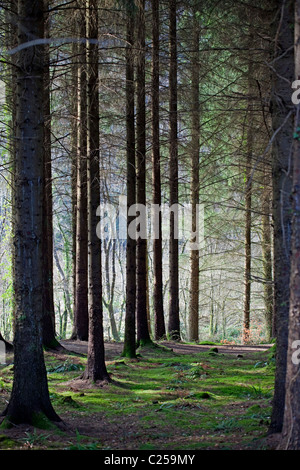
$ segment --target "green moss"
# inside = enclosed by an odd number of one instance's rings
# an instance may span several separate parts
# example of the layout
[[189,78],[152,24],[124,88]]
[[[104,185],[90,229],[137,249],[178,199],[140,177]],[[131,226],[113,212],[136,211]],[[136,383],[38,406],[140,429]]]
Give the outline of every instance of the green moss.
[[37,428],[40,429],[44,429],[48,430],[55,429],[57,428],[53,422],[54,421],[49,420],[45,414],[41,412],[35,412],[37,413],[33,413],[32,420],[32,425]]
[[[108,370],[114,380],[107,387],[86,389],[79,400],[81,407],[77,409],[69,403],[62,404],[59,389],[62,385],[65,394],[66,387],[60,381],[67,382],[74,377],[74,372],[67,370],[61,375],[54,373],[48,375],[50,392],[59,406],[68,407],[67,411],[77,417],[83,416],[85,420],[93,419],[93,415],[99,413],[109,426],[120,426],[120,419],[128,424],[132,440],[130,444],[132,449],[138,449],[143,445],[161,449],[201,448],[231,446],[230,437],[231,433],[235,433],[235,438],[245,445],[266,433],[270,399],[274,382],[274,371],[264,368],[254,368],[258,361],[266,360],[266,353],[252,354],[238,361],[234,355],[215,354],[210,356],[208,351],[190,355],[178,354],[153,344],[140,348],[141,356],[118,359],[107,364]],[[215,430],[218,425],[225,426],[227,444],[218,443],[221,433]],[[119,449],[125,448],[126,433],[116,444]],[[249,400],[255,400],[257,408],[249,407]],[[78,394],[72,394],[72,400],[77,401]],[[104,449],[110,442],[101,442]],[[53,358],[49,357],[49,362],[53,363]],[[60,364],[66,362],[64,357]],[[245,432],[238,432],[239,428]]]
[[1,430],[10,429],[14,426],[13,425],[7,417],[5,417],[2,422],[1,421],[0,428]]
[[149,347],[152,348],[150,347],[155,347],[155,346],[152,340],[150,339],[143,339],[139,340],[139,341],[137,345],[137,348]]
[[11,439],[4,435],[0,435],[0,449],[4,450],[9,449],[11,449],[15,447],[17,443],[17,442]]
[[128,346],[124,345],[124,347],[123,351],[121,355],[121,357],[123,357],[131,359],[136,358],[136,351],[134,347],[134,349],[130,346]]
[[151,340],[144,340],[139,342],[138,347],[143,354],[144,355],[148,356],[152,356],[156,354],[159,355],[162,353],[173,353],[172,349],[157,342],[155,342]]
[[202,399],[209,399],[213,397],[209,394],[210,393],[205,392],[201,392],[199,395],[199,398]]
[[80,404],[75,401],[70,395],[65,395],[67,396],[60,397],[58,401],[59,404],[65,405],[69,407],[76,408],[80,408]]

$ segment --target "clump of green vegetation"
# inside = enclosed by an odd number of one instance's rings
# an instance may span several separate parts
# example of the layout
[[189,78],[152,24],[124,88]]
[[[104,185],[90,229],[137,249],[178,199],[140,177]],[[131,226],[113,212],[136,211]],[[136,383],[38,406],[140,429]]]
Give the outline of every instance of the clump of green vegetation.
[[192,367],[189,373],[189,377],[190,377],[194,379],[201,377],[206,371],[205,370],[201,364],[197,364],[196,366]]
[[4,435],[0,435],[0,449],[12,449],[18,445],[18,442],[9,438],[8,437]]
[[76,432],[76,443],[73,443],[66,447],[66,450],[85,450],[83,451],[90,450],[97,450],[101,447],[99,443],[97,442],[84,442],[82,441],[87,440],[87,437],[80,435],[80,434],[77,429]]
[[75,401],[70,395],[67,395],[59,398],[59,403],[63,404],[61,405],[66,405],[70,406],[74,408],[80,408],[80,404]]
[[49,438],[50,434],[39,433],[35,427],[32,432],[28,431],[25,432],[25,437],[21,438],[20,441],[23,441],[27,446],[32,447],[36,445],[45,444]]
[[47,372],[50,373],[64,373],[72,371],[80,371],[84,369],[84,367],[82,364],[78,364],[74,363],[68,359],[61,364],[52,365],[50,364],[47,368]]
[[228,433],[229,432],[235,430],[239,430],[241,429],[238,424],[238,421],[234,418],[228,418],[230,419],[225,419],[218,423],[214,429],[216,431],[220,431]]

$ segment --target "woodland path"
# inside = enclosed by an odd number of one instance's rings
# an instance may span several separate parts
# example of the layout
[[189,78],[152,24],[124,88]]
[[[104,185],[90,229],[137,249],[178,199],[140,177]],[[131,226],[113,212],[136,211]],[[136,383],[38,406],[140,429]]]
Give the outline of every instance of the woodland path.
[[[248,353],[267,351],[272,346],[271,344],[257,345],[223,345],[219,346],[205,345],[193,345],[168,341],[164,341],[159,344],[161,344],[173,350],[173,352],[180,354],[195,354],[209,350],[213,347],[217,347],[219,353],[237,355],[239,354],[244,355]],[[73,352],[81,354],[87,354],[88,343],[84,341],[78,341],[64,340],[60,342],[65,348]],[[105,352],[106,360],[111,360],[122,353],[123,349],[123,343],[109,342],[105,342]]]

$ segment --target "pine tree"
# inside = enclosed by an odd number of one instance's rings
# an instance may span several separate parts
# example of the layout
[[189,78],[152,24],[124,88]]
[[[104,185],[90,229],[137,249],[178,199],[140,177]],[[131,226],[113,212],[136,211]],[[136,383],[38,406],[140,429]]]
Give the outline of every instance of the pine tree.
[[[50,67],[49,46],[47,43],[44,47],[45,58],[44,63],[43,83],[44,97],[43,99],[44,105],[43,109],[44,113],[44,162],[45,167],[44,172],[44,218],[43,222],[44,232],[44,239],[45,255],[43,259],[44,263],[44,281],[43,292],[44,296],[43,307],[43,319],[42,323],[43,329],[43,343],[44,347],[52,349],[61,349],[62,347],[56,339],[55,328],[54,294],[53,291],[53,212],[52,189],[52,174],[51,151],[51,121],[50,98]],[[48,10],[49,9],[48,0],[44,0],[45,22],[45,39],[49,38],[49,22],[50,20]]]
[[130,236],[129,227],[135,221],[135,217],[130,215],[130,208],[136,204],[136,169],[135,146],[135,124],[134,101],[134,53],[133,55],[134,42],[135,8],[129,1],[126,7],[126,40],[127,44],[126,49],[126,133],[127,177],[127,233],[126,256],[126,307],[125,326],[123,356],[132,358],[136,357],[136,241],[135,237]]
[[[7,423],[28,423],[37,425],[44,418],[57,422],[61,421],[51,405],[49,396],[46,371],[43,353],[42,334],[43,290],[43,258],[44,254],[43,237],[43,221],[44,211],[43,202],[44,156],[43,148],[44,138],[43,87],[44,53],[42,45],[19,48],[17,53],[16,84],[16,151],[14,191],[14,215],[15,270],[14,275],[15,309],[14,362],[14,377],[11,398],[4,413]],[[44,10],[42,1],[18,0],[18,18],[17,16],[19,46],[35,38],[44,38]]]
[[88,218],[87,222],[88,228],[88,291],[89,313],[88,358],[87,366],[82,378],[91,380],[95,382],[99,380],[109,381],[109,376],[106,369],[105,360],[103,329],[102,279],[101,240],[97,235],[96,227],[98,223],[97,209],[100,201],[99,147],[100,143],[99,130],[99,96],[98,47],[96,43],[88,40],[94,41],[98,39],[98,0],[88,0],[87,5],[87,35],[88,39],[87,50],[87,167],[87,212]]
[[[146,97],[145,92],[145,4],[144,0],[139,0],[137,3],[138,8],[137,19],[137,38],[136,42],[137,54],[137,71],[136,69],[137,91],[136,144],[137,187],[137,204],[146,207],[146,116],[145,101]],[[141,346],[151,342],[148,326],[147,309],[147,241],[145,237],[146,219],[146,213],[142,210],[139,215],[140,227],[140,235],[137,240],[137,298],[136,305],[137,327],[137,344]]]
[[272,159],[273,189],[274,259],[274,316],[276,343],[276,366],[275,383],[270,432],[280,432],[282,428],[285,398],[285,389],[288,342],[290,266],[291,234],[291,214],[290,199],[292,191],[292,168],[290,154],[292,146],[293,124],[291,90],[287,82],[292,84],[294,77],[293,29],[294,21],[292,2],[283,2],[279,7],[276,1],[274,7],[277,17],[274,34],[276,38],[274,56],[275,69],[272,78],[271,112],[273,136]]
[[[300,450],[300,422],[299,389],[300,384],[299,375],[299,343],[300,331],[299,327],[300,307],[299,247],[300,233],[300,215],[299,211],[300,203],[300,167],[299,163],[300,147],[300,106],[299,104],[295,106],[294,130],[293,137],[293,175],[292,208],[293,212],[292,219],[292,241],[291,264],[290,287],[290,303],[288,337],[287,365],[285,391],[285,403],[281,442],[278,449],[285,450]],[[295,16],[294,21],[295,35],[294,78],[298,81],[300,74],[300,1],[295,0]]]
[[88,274],[87,245],[88,241],[87,226],[87,94],[86,61],[86,44],[84,40],[86,37],[86,16],[85,7],[77,12],[78,18],[78,35],[81,40],[78,45],[78,52],[80,63],[78,67],[77,112],[77,163],[76,167],[77,171],[77,189],[76,193],[77,197],[76,204],[76,252],[75,275],[75,293],[74,291],[75,302],[74,323],[73,328],[72,339],[76,339],[84,341],[88,341]]
[[[191,59],[192,75],[191,79],[192,113],[191,161],[192,169],[191,195],[192,215],[192,231],[195,235],[199,229],[197,221],[197,212],[199,201],[199,178],[200,138],[200,102],[199,91],[200,79],[199,47],[200,35],[199,12],[195,1],[193,6],[192,36],[192,55]],[[190,284],[189,319],[189,329],[188,333],[189,341],[198,341],[199,337],[199,249],[191,249],[190,262],[191,269]],[[191,243],[197,243],[197,234],[191,241]]]
[[170,56],[169,67],[169,116],[170,130],[169,153],[169,165],[170,169],[169,176],[169,207],[175,209],[170,211],[170,228],[169,251],[169,311],[168,334],[171,339],[176,340],[180,339],[179,295],[179,263],[178,240],[178,138],[177,85],[177,0],[169,0],[169,52]]
[[[159,0],[152,0],[152,39],[153,43],[152,56],[152,155],[153,177],[153,204],[160,208],[162,200],[161,195],[161,173],[160,166],[161,162],[160,155],[160,131],[159,127],[160,123],[159,106],[160,108],[159,97],[159,73],[160,69],[159,58],[159,25],[160,21],[159,10]],[[162,253],[162,214],[159,210],[158,226],[156,226],[157,233],[155,235],[153,242],[153,262],[154,278],[153,301],[155,329],[154,336],[157,341],[165,337],[166,333],[164,314],[163,297],[163,276]]]

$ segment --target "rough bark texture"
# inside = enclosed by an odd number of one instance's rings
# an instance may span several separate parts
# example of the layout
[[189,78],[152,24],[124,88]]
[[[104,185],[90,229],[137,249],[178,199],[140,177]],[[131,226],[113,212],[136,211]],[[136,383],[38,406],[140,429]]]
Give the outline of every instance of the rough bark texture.
[[[43,195],[44,163],[43,144],[44,140],[43,117],[43,46],[36,46],[23,49],[17,53],[17,65],[16,74],[17,90],[16,97],[17,103],[16,126],[16,156],[14,206],[15,275],[14,279],[15,301],[14,371],[13,387],[10,401],[4,413],[7,421],[15,424],[22,423],[31,423],[38,426],[41,419],[60,420],[52,407],[49,397],[46,371],[43,354],[41,325],[43,306]],[[20,44],[29,41],[34,37],[43,38],[44,31],[43,2],[35,0],[18,0],[18,36]]]
[[[152,56],[152,152],[153,174],[153,203],[161,208],[161,182],[160,159],[159,113],[159,23],[159,0],[152,0],[152,39],[153,43]],[[162,219],[161,212],[159,212],[158,229],[157,237],[153,241],[153,272],[154,280],[153,297],[154,319],[154,336],[157,341],[165,337],[166,333],[163,302],[163,279],[162,256]]]
[[136,173],[135,150],[135,134],[134,111],[134,59],[133,55],[134,37],[134,24],[135,20],[133,11],[127,9],[127,37],[126,60],[126,110],[127,166],[127,238],[126,261],[126,305],[125,324],[124,341],[123,356],[132,357],[136,357],[136,262],[136,240],[128,235],[128,226],[134,221],[134,217],[128,215],[129,208],[136,203]]
[[[137,31],[137,39],[136,43],[137,49],[137,109],[136,132],[136,140],[137,144],[136,149],[137,181],[137,203],[146,206],[146,120],[145,97],[145,21],[144,14],[145,4],[144,0],[138,0]],[[137,344],[142,345],[151,341],[148,328],[147,309],[147,239],[140,235],[137,241],[137,298],[136,305],[137,327]],[[146,213],[142,211],[139,215],[141,229],[146,226]]]
[[[86,43],[79,43],[80,64],[78,70],[78,98],[77,102],[78,136],[77,141],[78,145],[77,154],[77,202],[76,207],[77,211],[76,220],[76,257],[75,288],[75,301],[74,324],[72,336],[73,339],[88,340],[88,277],[87,254],[87,120],[86,113],[87,115],[86,66]],[[79,34],[81,38],[86,37],[85,11],[84,9],[79,12]]]
[[[101,239],[97,237],[96,227],[98,223],[97,209],[100,203],[99,146],[99,97],[98,88],[99,84],[98,75],[98,48],[97,44],[88,43],[87,50],[87,125],[88,129],[87,152],[87,171],[88,215],[88,294],[89,316],[88,350],[87,365],[83,377],[92,381],[107,381],[109,378],[105,363],[105,353],[104,348],[103,325],[102,282]],[[98,39],[98,17],[97,0],[87,0],[87,34],[89,39]]]
[[264,172],[263,190],[262,199],[262,257],[263,267],[264,289],[265,320],[266,326],[267,341],[270,341],[273,337],[273,272],[272,249],[272,233],[270,216],[271,212],[271,187],[270,189],[271,180],[268,168],[268,165],[265,165]]
[[275,138],[272,151],[273,157],[273,212],[274,234],[274,320],[277,352],[276,357],[276,369],[273,405],[270,432],[280,432],[282,427],[285,397],[286,364],[287,358],[288,338],[289,300],[290,266],[291,234],[291,213],[290,198],[292,190],[292,169],[291,160],[293,125],[293,117],[290,113],[293,106],[291,99],[291,85],[294,79],[293,28],[294,17],[293,2],[287,0],[280,9],[276,3],[277,19],[274,36],[276,33],[275,56],[279,59],[274,62],[275,72],[273,76],[272,103],[271,110],[273,132],[278,131]]
[[[199,89],[200,76],[199,49],[200,29],[199,21],[197,17],[197,7],[194,6],[193,30],[192,65],[192,130],[191,154],[192,174],[191,194],[192,216],[192,232],[196,234],[197,228],[197,209],[199,202],[199,168],[200,146],[200,112]],[[198,341],[199,337],[199,249],[192,249],[190,256],[190,265],[191,269],[190,288],[189,311],[189,330],[188,328],[189,341]],[[197,236],[190,240],[193,244],[197,242]]]
[[[251,290],[251,270],[252,248],[251,236],[252,230],[252,166],[254,139],[254,126],[253,122],[254,116],[254,106],[255,86],[254,67],[253,62],[254,58],[253,53],[249,55],[248,64],[248,99],[246,139],[246,151],[245,174],[245,248],[244,293],[244,308],[243,331],[243,342],[245,343],[249,342],[250,328]],[[248,42],[249,48],[252,47],[254,41],[253,28],[250,23]]]
[[250,326],[251,291],[251,222],[252,218],[251,216],[252,184],[251,180],[252,180],[251,170],[252,166],[252,153],[253,135],[251,127],[248,131],[247,144],[246,170],[245,211],[245,272],[244,276],[245,278],[244,309],[243,332],[243,342],[245,343],[249,342]]
[[[76,255],[77,211],[77,161],[78,135],[78,125],[77,110],[79,78],[78,67],[78,59],[77,55],[78,51],[78,43],[72,43],[72,70],[71,95],[72,93],[71,102],[71,160],[72,164],[71,175],[72,221],[72,281],[73,303],[73,307],[72,311],[73,321],[74,323],[76,282]],[[74,37],[78,36],[77,25],[77,21],[75,20],[73,25]],[[73,14],[77,16],[77,13]]]
[[[285,450],[300,450],[300,407],[299,390],[300,386],[299,367],[300,323],[300,157],[300,105],[297,105],[294,127],[293,152],[293,180],[292,203],[293,214],[292,217],[292,248],[291,261],[290,294],[289,329],[288,342],[286,384],[285,405],[282,438],[279,448]],[[295,7],[295,80],[300,80],[300,1],[296,0]]]
[[[176,0],[169,0],[169,43],[170,53],[169,76],[169,109],[170,131],[170,152],[169,163],[170,167],[169,184],[169,204],[171,208],[174,205],[178,204],[178,143],[177,120],[177,17],[177,4]],[[179,265],[178,242],[178,228],[176,225],[176,217],[178,221],[178,212],[170,211],[170,229],[169,252],[169,309],[168,332],[170,339],[179,340],[180,335],[179,298]]]
[[[45,348],[56,349],[61,347],[55,336],[55,314],[54,305],[53,282],[53,221],[52,198],[52,174],[51,151],[51,123],[50,100],[50,81],[49,58],[49,45],[44,45],[44,51],[45,55],[43,79],[44,83],[43,89],[44,91],[43,105],[44,117],[44,164],[45,168],[44,179],[44,222],[43,220],[45,254],[43,259],[44,263],[44,283],[43,292],[44,296],[42,328],[43,326],[43,344]],[[49,37],[49,25],[48,6],[48,0],[44,0],[45,22],[45,38]]]

